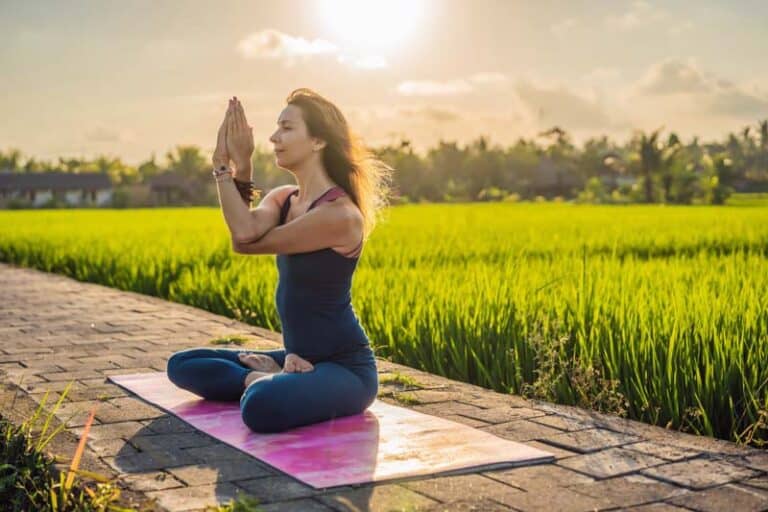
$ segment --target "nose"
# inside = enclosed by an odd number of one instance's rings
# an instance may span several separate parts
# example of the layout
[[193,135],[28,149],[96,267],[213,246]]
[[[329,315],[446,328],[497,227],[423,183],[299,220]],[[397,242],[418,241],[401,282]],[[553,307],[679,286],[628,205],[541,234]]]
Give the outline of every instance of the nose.
[[276,144],[278,141],[276,135],[277,132],[275,132],[270,136],[269,141],[272,142],[274,144]]

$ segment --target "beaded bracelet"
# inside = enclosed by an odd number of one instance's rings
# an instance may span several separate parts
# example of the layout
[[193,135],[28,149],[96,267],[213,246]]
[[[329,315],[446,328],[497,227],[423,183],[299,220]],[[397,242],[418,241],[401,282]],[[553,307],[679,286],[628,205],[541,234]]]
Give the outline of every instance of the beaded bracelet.
[[237,179],[233,177],[234,182],[238,191],[243,199],[249,206],[253,197],[253,193],[255,184],[251,181],[242,181]]
[[221,166],[217,168],[215,167],[213,168],[212,173],[214,177],[218,179],[220,177],[224,175],[229,174],[233,176],[234,178],[234,173],[232,169],[225,165],[221,165]]

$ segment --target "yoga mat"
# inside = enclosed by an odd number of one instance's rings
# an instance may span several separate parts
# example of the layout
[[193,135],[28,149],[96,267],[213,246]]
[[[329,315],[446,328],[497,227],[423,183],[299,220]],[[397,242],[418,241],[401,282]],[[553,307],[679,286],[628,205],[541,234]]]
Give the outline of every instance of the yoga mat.
[[376,400],[365,412],[352,416],[340,417],[278,433],[265,434],[253,432],[243,423],[238,402],[209,401],[180,388],[169,381],[165,372],[109,376],[109,380],[134,393],[146,401],[176,416],[198,429],[240,450],[317,489],[423,475],[464,472],[472,468],[483,470],[544,462],[554,459],[552,454],[523,444],[503,439],[472,427]]

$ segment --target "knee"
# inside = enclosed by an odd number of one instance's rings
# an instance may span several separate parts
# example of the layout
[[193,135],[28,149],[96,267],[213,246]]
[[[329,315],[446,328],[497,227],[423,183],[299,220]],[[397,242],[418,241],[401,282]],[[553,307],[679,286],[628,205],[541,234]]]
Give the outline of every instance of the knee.
[[290,419],[283,400],[274,393],[270,392],[268,388],[262,386],[257,382],[250,386],[243,395],[240,401],[240,406],[242,419],[248,428],[257,433],[278,433],[291,428]]
[[180,382],[182,377],[179,368],[181,364],[191,356],[194,349],[188,349],[173,353],[169,358],[166,365],[166,372],[170,381],[178,385]]

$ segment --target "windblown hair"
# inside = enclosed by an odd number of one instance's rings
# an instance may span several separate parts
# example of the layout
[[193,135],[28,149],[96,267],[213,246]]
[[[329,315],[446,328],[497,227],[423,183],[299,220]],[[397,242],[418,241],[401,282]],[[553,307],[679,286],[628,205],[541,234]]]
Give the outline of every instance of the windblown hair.
[[364,144],[361,138],[350,130],[343,114],[333,103],[309,88],[299,88],[290,93],[286,102],[300,108],[310,136],[318,138],[326,142],[322,158],[325,169],[331,179],[347,193],[360,210],[364,219],[364,239],[368,238],[378,220],[379,214],[388,203],[393,168],[378,159]]

